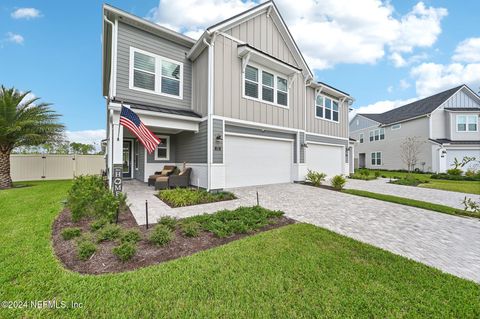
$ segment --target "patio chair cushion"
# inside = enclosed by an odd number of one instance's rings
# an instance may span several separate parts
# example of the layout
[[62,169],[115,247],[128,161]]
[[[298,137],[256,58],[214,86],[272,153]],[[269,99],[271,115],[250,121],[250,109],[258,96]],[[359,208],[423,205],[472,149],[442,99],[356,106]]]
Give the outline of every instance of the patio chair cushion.
[[156,179],[157,182],[167,182],[169,178],[168,176],[158,176]]

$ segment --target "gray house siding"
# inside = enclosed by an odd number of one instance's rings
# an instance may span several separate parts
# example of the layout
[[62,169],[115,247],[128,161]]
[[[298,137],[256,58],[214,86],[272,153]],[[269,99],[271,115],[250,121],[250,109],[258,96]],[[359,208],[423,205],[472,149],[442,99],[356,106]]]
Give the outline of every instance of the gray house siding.
[[217,142],[216,137],[220,135],[223,139],[223,122],[222,120],[214,119],[213,122],[213,132],[212,141],[213,149],[212,147],[213,154],[212,159],[214,164],[219,164],[223,163],[223,149],[222,142]]
[[[192,67],[191,62],[185,57],[190,48],[180,45],[124,23],[119,22],[118,27],[117,61],[116,94],[117,99],[149,104],[191,109],[192,71]],[[174,60],[183,63],[183,99],[172,98],[156,94],[129,89],[129,82],[130,47],[136,48]]]
[[156,136],[157,136],[161,139],[164,136],[169,136],[170,149],[169,154],[169,159],[167,160],[155,160],[155,152],[150,153],[149,155],[147,151],[147,163],[175,163],[176,161],[176,147],[178,142],[177,141],[176,135],[172,135],[159,133],[154,132]]
[[344,145],[344,146],[348,147],[348,140],[338,139],[339,138],[320,136],[316,135],[312,135],[307,133],[306,136],[306,140],[308,144],[309,140],[311,142],[323,143],[330,144]]
[[188,163],[207,163],[207,120],[199,124],[199,133],[189,132],[182,132],[176,135],[176,139],[175,140],[177,144],[176,153],[176,162],[179,163],[187,162]]
[[313,88],[307,87],[306,96],[306,131],[313,133],[347,138],[349,133],[349,120],[348,115],[349,111],[349,107],[347,102],[339,103],[339,123],[315,117],[315,89]]
[[301,132],[299,134],[300,152],[300,163],[305,163],[305,151],[306,151],[304,147],[301,146],[306,143],[306,138],[305,133]]
[[350,123],[350,132],[356,132],[356,131],[375,126],[379,126],[381,124],[375,121],[359,115],[355,115],[355,116]]
[[444,107],[451,108],[451,107],[458,108],[467,107],[465,108],[472,107],[478,107],[478,103],[462,90],[452,96],[444,103]]
[[192,96],[192,110],[205,117],[208,113],[208,49],[205,49],[197,58],[193,63]]
[[[215,41],[214,62],[214,114],[227,117],[248,121],[284,127],[303,129],[304,125],[304,81],[302,74],[296,74],[289,90],[289,108],[280,107],[243,97],[242,68],[242,60],[238,57],[237,42],[223,36],[219,35]],[[272,21],[264,14],[229,30],[233,37],[237,37],[255,47],[289,63],[296,64],[291,54]],[[271,40],[273,36],[278,39],[275,43]],[[271,38],[266,34],[271,34]]]

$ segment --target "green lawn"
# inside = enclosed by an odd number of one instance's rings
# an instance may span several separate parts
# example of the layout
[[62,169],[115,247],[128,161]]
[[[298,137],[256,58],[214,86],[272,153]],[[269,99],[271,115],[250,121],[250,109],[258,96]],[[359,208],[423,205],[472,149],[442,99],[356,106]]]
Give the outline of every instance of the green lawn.
[[36,182],[33,187],[0,191],[1,222],[0,227],[0,300],[59,300],[83,303],[82,309],[0,309],[0,318],[65,318],[69,317],[86,318],[220,317],[224,318],[285,317],[328,317],[349,318],[366,317],[370,318],[429,317],[480,318],[480,286],[384,251],[358,242],[311,225],[296,224],[247,238],[188,257],[131,272],[98,276],[80,275],[63,269],[53,254],[50,241],[52,222],[58,213],[70,182],[56,182]]
[[[464,181],[444,180],[430,179],[431,174],[426,174],[410,173],[410,177],[411,176],[421,181],[429,182],[418,185],[418,187],[421,187],[437,189],[452,191],[468,193],[475,194],[480,194],[480,181]],[[379,170],[380,174],[389,178],[399,177],[401,178],[407,176],[407,172],[396,172]]]
[[416,207],[420,208],[453,215],[466,216],[480,218],[480,214],[475,214],[471,212],[466,212],[463,210],[443,205],[422,201],[401,197],[383,194],[360,190],[352,189],[344,189],[343,192],[346,193],[359,196],[376,199],[408,206]]

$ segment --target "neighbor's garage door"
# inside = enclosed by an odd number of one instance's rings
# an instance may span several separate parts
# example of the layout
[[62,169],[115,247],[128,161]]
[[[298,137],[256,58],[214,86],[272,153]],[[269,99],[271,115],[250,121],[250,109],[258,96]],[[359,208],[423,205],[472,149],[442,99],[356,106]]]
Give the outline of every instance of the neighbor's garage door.
[[[480,149],[447,149],[447,169],[453,168],[453,164],[456,157],[460,163],[465,156],[471,157],[475,157],[478,161],[480,158]],[[465,170],[471,167],[469,166],[475,165],[475,162],[471,162],[467,165],[461,169]]]
[[309,143],[306,154],[307,156],[306,158],[307,168],[313,171],[321,172],[327,174],[327,176],[331,177],[339,174],[343,174],[343,162],[345,161],[344,154],[344,148],[341,146],[336,146],[315,144]]
[[225,182],[227,188],[236,187],[281,183],[287,183],[291,181],[293,142],[280,140],[263,139],[239,136],[227,135],[225,146],[225,159],[226,173]]

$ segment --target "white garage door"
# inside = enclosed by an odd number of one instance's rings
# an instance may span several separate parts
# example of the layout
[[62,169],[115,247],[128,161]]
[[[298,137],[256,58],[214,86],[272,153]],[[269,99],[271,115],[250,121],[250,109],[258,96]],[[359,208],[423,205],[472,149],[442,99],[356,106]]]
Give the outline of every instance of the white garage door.
[[225,156],[226,176],[225,180],[226,188],[291,182],[293,155],[293,142],[280,140],[263,139],[237,136],[226,136],[225,151]]
[[345,161],[344,154],[344,148],[341,146],[336,146],[315,144],[309,143],[306,154],[306,158],[307,168],[313,171],[321,172],[327,174],[328,177],[333,177],[334,175],[343,174],[343,162]]
[[[447,149],[447,169],[453,168],[453,164],[456,157],[460,163],[465,156],[471,157],[475,157],[478,160],[480,160],[480,149]],[[468,165],[461,169],[466,170],[469,168],[473,165],[478,165],[478,163],[470,162]]]

